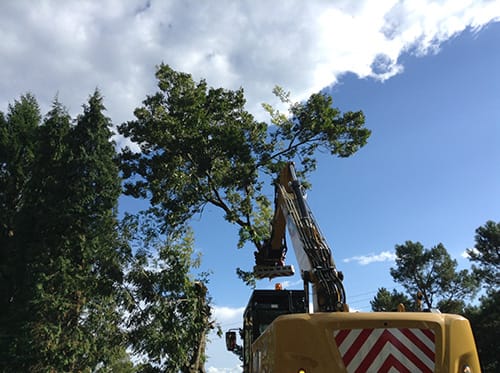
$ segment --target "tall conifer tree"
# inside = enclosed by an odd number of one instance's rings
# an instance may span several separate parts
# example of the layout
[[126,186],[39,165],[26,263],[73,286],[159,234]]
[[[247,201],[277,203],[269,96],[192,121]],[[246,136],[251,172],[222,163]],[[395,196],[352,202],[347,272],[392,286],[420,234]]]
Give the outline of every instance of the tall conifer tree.
[[18,213],[24,204],[27,182],[31,177],[32,164],[35,156],[35,135],[41,119],[39,107],[33,95],[26,94],[9,106],[7,114],[0,113],[0,311],[0,368],[8,362],[15,347],[15,341],[21,327],[19,315],[21,301],[23,293],[25,278],[24,253],[19,246],[18,240],[20,236],[18,224]]
[[118,251],[116,227],[116,211],[120,185],[113,144],[110,140],[110,120],[103,115],[104,108],[100,94],[96,91],[90,98],[82,114],[77,118],[76,125],[71,126],[71,119],[62,106],[56,101],[43,123],[36,131],[36,146],[28,180],[23,195],[23,203],[15,214],[16,229],[15,242],[23,280],[15,300],[17,327],[9,343],[9,361],[5,367],[13,371],[91,371],[97,367],[110,366],[115,356],[123,356],[123,341],[117,304],[118,291],[121,278],[121,257]]

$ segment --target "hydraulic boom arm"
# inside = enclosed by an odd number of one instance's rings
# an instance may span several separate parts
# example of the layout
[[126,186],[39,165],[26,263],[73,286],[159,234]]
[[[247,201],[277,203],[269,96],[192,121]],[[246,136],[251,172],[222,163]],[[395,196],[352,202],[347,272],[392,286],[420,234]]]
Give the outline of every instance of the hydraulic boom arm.
[[284,276],[293,274],[293,268],[283,265],[286,252],[285,231],[285,226],[288,227],[294,250],[301,271],[301,275],[306,283],[312,283],[312,291],[314,312],[342,311],[347,310],[345,291],[342,282],[343,278],[342,273],[337,271],[330,249],[304,198],[300,184],[296,176],[293,163],[289,163],[281,172],[275,188],[275,214],[273,220],[271,236],[262,249],[256,253],[256,265],[253,270],[257,278]]

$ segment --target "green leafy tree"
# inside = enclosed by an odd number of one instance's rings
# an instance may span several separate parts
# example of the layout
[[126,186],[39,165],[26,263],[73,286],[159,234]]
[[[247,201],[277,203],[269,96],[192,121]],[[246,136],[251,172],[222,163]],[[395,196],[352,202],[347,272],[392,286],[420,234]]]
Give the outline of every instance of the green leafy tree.
[[470,260],[479,266],[473,266],[473,270],[476,274],[481,282],[488,288],[498,290],[500,287],[500,222],[496,223],[493,221],[487,221],[484,226],[479,227],[476,231],[475,242],[474,248],[466,250]]
[[265,174],[274,179],[286,161],[298,160],[299,175],[306,175],[316,168],[316,151],[321,150],[340,157],[348,157],[366,144],[370,131],[364,127],[364,115],[361,111],[341,114],[339,110],[333,107],[331,97],[323,94],[314,94],[304,103],[291,103],[288,94],[278,87],[274,93],[285,103],[289,105],[289,113],[283,114],[268,105],[263,105],[271,117],[271,125],[256,121],[245,109],[245,100],[242,88],[236,91],[209,87],[204,80],[197,82],[188,74],[175,71],[166,65],[160,65],[156,74],[159,90],[145,99],[142,107],[135,109],[135,119],[119,126],[119,131],[141,147],[137,154],[125,148],[122,155],[122,168],[126,194],[140,198],[149,198],[151,209],[163,222],[164,231],[183,225],[196,213],[201,213],[206,205],[212,205],[223,210],[227,221],[240,227],[239,248],[249,241],[258,249],[262,248],[264,239],[268,237],[271,218],[270,202],[263,191]]
[[500,351],[500,347],[498,343],[500,324],[500,291],[492,291],[486,296],[482,297],[478,306],[466,308],[465,316],[469,319],[474,334],[483,373],[497,373],[500,369],[500,362],[498,358]]
[[475,277],[467,270],[457,271],[457,262],[451,258],[444,246],[440,244],[429,249],[425,249],[421,243],[408,241],[401,245],[396,245],[396,266],[390,269],[391,275],[395,281],[403,286],[407,292],[415,297],[419,291],[422,295],[423,308],[438,308],[443,312],[462,313],[465,305],[465,299],[471,298],[475,295],[478,288],[478,283]]
[[395,289],[391,292],[383,287],[378,289],[377,293],[372,301],[370,301],[372,311],[378,312],[385,311],[396,311],[399,305],[403,304],[406,310],[410,311],[414,309],[414,301],[413,301],[403,293],[399,292]]
[[466,314],[471,323],[475,336],[483,372],[491,373],[500,371],[500,365],[498,357],[500,354],[500,347],[498,343],[500,326],[500,223],[496,223],[492,221],[488,221],[476,230],[475,243],[474,248],[467,250],[470,260],[479,266],[473,265],[473,270],[478,279],[488,292],[481,298],[478,306],[468,308]]
[[199,258],[193,255],[193,237],[190,231],[176,230],[165,237],[160,234],[153,219],[146,214],[136,216],[127,216],[123,222],[124,229],[135,254],[127,275],[126,283],[128,296],[127,317],[127,327],[130,345],[134,355],[141,362],[138,366],[140,372],[204,372],[206,335],[214,326],[211,319],[210,302],[205,285],[207,281],[207,274],[200,273],[196,276],[192,272],[199,266]]

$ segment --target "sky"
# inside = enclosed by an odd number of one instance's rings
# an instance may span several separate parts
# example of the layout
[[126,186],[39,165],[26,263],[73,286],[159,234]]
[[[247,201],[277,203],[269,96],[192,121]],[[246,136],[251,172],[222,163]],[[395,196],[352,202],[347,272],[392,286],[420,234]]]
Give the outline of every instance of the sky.
[[[489,220],[500,221],[500,1],[463,0],[305,1],[230,0],[204,1],[147,1],[143,0],[35,1],[0,1],[0,111],[7,111],[8,105],[24,93],[33,92],[45,113],[56,95],[74,117],[97,86],[102,91],[108,115],[116,125],[130,119],[147,94],[155,93],[154,67],[163,62],[213,86],[245,90],[247,108],[260,120],[266,120],[261,102],[277,104],[271,92],[275,84],[286,88],[297,102],[320,90],[332,95],[335,106],[343,110],[363,110],[372,135],[367,145],[351,158],[339,159],[318,153],[318,169],[310,178],[312,186],[307,199],[330,245],[338,268],[344,273],[348,302],[353,310],[367,311],[378,287],[401,289],[391,281],[389,270],[394,264],[394,246],[408,240],[419,241],[428,248],[442,242],[462,269],[470,266],[463,253],[474,244],[474,230]],[[236,278],[235,267],[250,269],[253,265],[253,248],[236,249],[237,230],[226,223],[216,209],[208,209],[193,221],[197,249],[203,253],[203,269],[211,271],[209,290],[213,300],[215,317],[223,329],[240,327],[242,311],[252,291]],[[207,372],[240,372],[238,359],[225,350],[223,341],[211,335]],[[300,275],[282,280],[286,288],[301,288]],[[142,203],[122,200],[121,210],[136,210]],[[264,280],[258,282],[258,288],[272,288],[275,283]],[[291,249],[287,263],[295,264]],[[117,137],[119,145],[128,143]]]

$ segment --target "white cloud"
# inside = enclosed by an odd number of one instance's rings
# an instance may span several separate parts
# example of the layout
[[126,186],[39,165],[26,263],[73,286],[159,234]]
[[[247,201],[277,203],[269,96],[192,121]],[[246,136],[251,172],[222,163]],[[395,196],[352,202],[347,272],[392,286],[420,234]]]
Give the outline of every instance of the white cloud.
[[[221,338],[217,336],[215,330],[209,334],[209,342],[207,346],[207,372],[214,373],[234,373],[242,371],[241,364],[236,356],[230,352],[226,350],[224,337]],[[224,333],[229,329],[234,329],[242,327],[244,307],[213,306],[214,318],[221,328]]]
[[356,262],[361,265],[367,265],[376,262],[395,261],[396,257],[395,253],[387,251],[383,251],[378,254],[374,254],[359,256],[354,256],[349,258],[343,259],[343,262],[347,263],[352,262]]
[[243,371],[240,365],[235,367],[231,368],[220,368],[210,367],[206,369],[207,371],[207,373],[238,373]]
[[303,281],[299,276],[299,279],[294,279],[293,281],[287,280],[281,280],[272,282],[267,280],[267,279],[259,282],[259,288],[267,289],[271,290],[275,289],[275,288],[277,284],[281,284],[282,289],[287,290],[292,290],[298,288],[302,288],[303,286]]
[[48,0],[43,2],[22,1],[0,1],[0,37],[2,41],[0,65],[0,110],[5,110],[8,103],[26,91],[32,91],[46,111],[56,93],[73,114],[77,113],[89,94],[98,86],[102,91],[111,117],[116,124],[132,118],[133,109],[155,88],[154,66],[164,61],[176,69],[192,73],[196,79],[206,78],[210,85],[245,89],[249,110],[261,116],[260,103],[264,101],[274,103],[271,90],[276,83],[290,90],[296,99],[301,99],[335,82],[342,73],[351,72],[363,77],[386,79],[403,70],[397,59],[404,52],[423,54],[436,51],[441,43],[469,27],[477,31],[488,22],[500,20],[500,2],[471,0],[462,1],[450,0],[436,1],[424,0],[339,1],[333,2],[324,0],[275,2],[260,0],[201,2],[192,0],[180,1],[147,0],[67,1]]
[[214,318],[215,318],[217,322],[223,326],[232,324],[237,323],[242,323],[243,317],[244,307],[237,307],[235,308],[223,306],[214,306],[213,309]]

